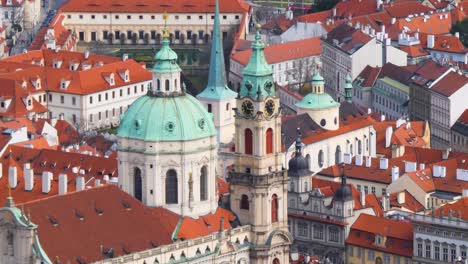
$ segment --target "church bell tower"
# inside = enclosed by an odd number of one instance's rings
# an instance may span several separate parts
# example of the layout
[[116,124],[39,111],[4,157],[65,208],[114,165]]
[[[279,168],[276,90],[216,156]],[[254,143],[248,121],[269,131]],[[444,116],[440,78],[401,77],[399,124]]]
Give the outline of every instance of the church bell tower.
[[289,246],[292,242],[292,238],[288,231],[287,212],[288,174],[281,164],[284,157],[281,151],[281,107],[272,75],[272,67],[266,62],[264,52],[264,44],[257,28],[255,39],[252,45],[252,55],[248,64],[243,71],[243,82],[236,99],[235,118],[235,168],[229,174],[231,193],[231,208],[237,215],[242,225],[251,225],[253,234],[251,257],[252,263],[273,263],[278,264],[289,263]]

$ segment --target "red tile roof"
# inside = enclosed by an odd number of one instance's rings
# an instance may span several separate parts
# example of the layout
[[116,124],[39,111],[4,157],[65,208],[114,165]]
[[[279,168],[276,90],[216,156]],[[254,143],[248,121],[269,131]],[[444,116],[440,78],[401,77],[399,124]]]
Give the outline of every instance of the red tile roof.
[[300,16],[296,19],[300,22],[311,23],[321,22],[323,23],[326,19],[331,17],[332,16],[332,12],[331,10],[328,10],[324,11],[308,14]]
[[[108,185],[101,187],[35,201],[18,205],[18,207],[23,208],[30,216],[32,222],[38,225],[38,236],[43,249],[51,259],[57,259],[65,263],[71,262],[75,263],[78,258],[87,263],[98,261],[107,258],[105,254],[112,249],[114,258],[115,257],[172,243],[171,236],[177,222],[178,217],[172,217],[172,213],[168,211],[156,213],[114,185]],[[78,241],[71,246],[70,241]]]
[[427,56],[430,54],[424,49],[422,47],[419,43],[418,45],[406,46],[401,45],[400,44],[399,49],[407,53],[408,55],[408,57],[415,58]]
[[[351,227],[351,230],[346,241],[347,244],[389,253],[412,258],[413,253],[413,226],[409,221],[401,220],[394,220],[365,214],[361,214]],[[385,246],[377,245],[375,243],[375,237],[378,235],[384,237],[386,237]]]
[[464,87],[467,87],[468,83],[468,77],[467,77],[456,72],[451,72],[445,76],[434,85],[430,89],[434,91],[448,97],[452,95],[460,89]]
[[[0,97],[4,99],[4,100],[11,99],[11,102],[8,106],[5,111],[0,112],[0,116],[3,117],[15,118],[18,117],[29,117],[30,114],[40,114],[45,113],[48,111],[46,107],[41,104],[35,99],[31,96],[27,89],[22,87],[22,82],[17,81],[13,80],[5,79],[0,78],[0,85],[2,88],[0,91]],[[28,105],[28,101],[29,99],[32,105]]]
[[434,47],[430,49],[427,45],[427,39],[429,34],[421,33],[419,38],[423,47],[430,50],[433,50],[445,52],[460,53],[464,54],[468,53],[468,48],[465,48],[463,44],[460,39],[455,36],[449,35],[438,35],[434,36]]
[[413,212],[420,212],[425,210],[425,207],[421,203],[416,200],[414,196],[410,194],[407,190],[404,190],[401,195],[403,195],[404,199],[404,203],[399,203],[398,201],[398,197],[400,194],[400,192],[392,193],[389,196],[390,206],[393,208],[405,208],[410,211]]
[[[115,159],[85,155],[75,153],[63,152],[59,150],[47,149],[40,149],[17,146],[9,146],[0,159],[2,165],[3,175],[7,176],[0,178],[0,201],[6,199],[8,182],[8,172],[10,166],[17,167],[17,174],[18,184],[16,188],[12,190],[13,196],[17,202],[27,202],[58,194],[58,176],[62,173],[67,174],[68,182],[68,192],[74,192],[76,189],[76,181],[77,173],[73,173],[72,168],[76,167],[85,172],[84,177],[86,182],[96,179],[100,179],[102,184],[104,184],[103,175],[110,175],[110,177],[117,177],[117,160]],[[30,163],[30,165],[36,175],[42,175],[42,171],[48,171],[54,174],[51,184],[51,189],[49,193],[42,193],[42,185],[41,176],[34,176],[34,187],[32,191],[25,191],[25,182],[23,176],[24,163]],[[93,180],[88,186],[95,186]]]
[[[321,50],[320,37],[306,39],[267,46],[264,51],[266,60],[269,64],[273,64],[312,56],[320,56]],[[247,65],[252,54],[252,49],[247,50],[238,52],[231,55],[231,59],[235,60],[242,65]]]
[[409,122],[411,128],[407,129],[407,123],[403,123],[400,127],[396,128],[396,120],[388,120],[381,122],[377,122],[373,125],[376,131],[376,141],[377,153],[384,155],[389,158],[392,156],[392,152],[391,147],[386,148],[386,130],[389,126],[393,128],[393,133],[391,139],[391,144],[399,146],[425,147],[429,144],[423,140],[425,130],[426,122],[422,121],[415,121]]
[[[62,50],[72,50],[74,47],[76,42],[76,38],[71,31],[67,30],[63,25],[64,15],[58,13],[48,27],[42,27],[36,35],[32,43],[28,48],[28,50],[32,50],[47,49],[45,41],[45,37],[46,38],[54,39],[56,48],[60,48]],[[53,32],[53,36],[49,34],[49,30]]]
[[372,40],[373,38],[359,30],[345,23],[344,23],[334,28],[334,29],[329,32],[325,41],[343,51],[349,53],[347,54],[352,54],[358,50],[363,46]]
[[392,17],[399,18],[404,18],[410,15],[424,13],[426,13],[430,11],[434,11],[434,9],[430,7],[423,5],[420,3],[416,1],[407,1],[405,2],[388,6],[385,7],[385,11]]
[[329,219],[323,218],[315,216],[300,214],[292,213],[288,213],[288,217],[295,218],[303,219],[306,220],[310,220],[314,221],[319,222],[336,225],[343,226],[343,227],[349,225],[345,222]]
[[227,182],[223,179],[219,177],[217,177],[216,182],[217,189],[220,196],[226,195],[229,194],[229,183]]
[[292,20],[286,18],[285,15],[281,15],[273,18],[261,26],[261,29],[279,31],[274,33],[282,33],[288,29],[293,25],[294,25],[295,21],[294,19]]
[[448,203],[437,208],[434,212],[435,216],[449,216],[451,213],[453,218],[454,217],[460,218],[466,221],[468,221],[468,197],[462,197],[462,198],[452,203]]
[[363,87],[373,87],[378,77],[381,70],[381,67],[373,67],[369,65],[367,65],[355,80],[355,82],[359,82],[360,86]]
[[218,232],[220,229],[221,218],[224,218],[224,224],[222,230],[232,229],[230,222],[234,221],[236,218],[232,212],[222,208],[218,208],[214,214],[209,214],[204,216],[200,216],[197,220],[189,217],[183,217],[181,225],[176,235],[177,239],[185,240],[205,236],[211,233]]
[[468,124],[468,109],[465,109],[465,110],[460,116],[457,121],[458,122],[459,122],[463,123]]
[[[166,12],[170,14],[179,13],[214,13],[215,4],[215,0],[199,0],[195,1],[169,0],[165,0],[153,1],[149,0],[131,1],[126,1],[120,0],[116,1],[112,0],[101,0],[98,2],[91,0],[70,0],[61,7],[61,11],[66,12],[107,12],[111,11],[115,13],[121,12],[126,13],[162,13]],[[220,0],[220,13],[243,13],[248,11],[249,5],[242,0]]]

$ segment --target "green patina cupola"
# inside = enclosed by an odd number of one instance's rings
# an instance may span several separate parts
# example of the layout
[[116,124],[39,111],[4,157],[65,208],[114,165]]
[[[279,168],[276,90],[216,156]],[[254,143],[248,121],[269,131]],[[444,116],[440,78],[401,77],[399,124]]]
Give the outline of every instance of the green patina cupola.
[[255,40],[252,45],[252,54],[248,64],[243,71],[243,83],[240,90],[239,95],[241,97],[250,97],[255,99],[259,98],[265,98],[269,96],[275,96],[276,92],[275,86],[273,78],[273,71],[271,65],[268,64],[265,58],[264,50],[265,46],[261,39],[260,32],[260,28],[257,24],[257,32],[256,30]]
[[224,100],[222,99],[232,98],[236,97],[237,93],[232,90],[227,86],[224,56],[223,51],[224,53],[222,42],[220,29],[219,6],[218,0],[216,0],[215,13],[213,29],[212,45],[211,48],[209,70],[208,83],[205,89],[201,93],[197,95],[197,98],[201,99]]
[[324,88],[324,78],[318,72],[313,75],[311,83],[312,88],[311,92],[304,97],[300,102],[296,103],[296,106],[303,109],[322,109],[333,108],[339,106],[339,105],[329,94],[325,93]]
[[350,103],[352,103],[353,93],[352,79],[349,73],[348,73],[345,78],[345,100],[349,102]]
[[180,75],[181,70],[177,63],[177,55],[170,47],[169,36],[165,29],[163,44],[160,51],[155,55],[156,63],[152,70],[153,74],[152,88],[146,95],[139,98],[130,106],[122,118],[120,124],[118,131],[119,138],[135,139],[152,142],[161,141],[183,141],[192,140],[216,136],[217,132],[213,122],[212,117],[201,103],[191,95],[186,94],[182,86]]

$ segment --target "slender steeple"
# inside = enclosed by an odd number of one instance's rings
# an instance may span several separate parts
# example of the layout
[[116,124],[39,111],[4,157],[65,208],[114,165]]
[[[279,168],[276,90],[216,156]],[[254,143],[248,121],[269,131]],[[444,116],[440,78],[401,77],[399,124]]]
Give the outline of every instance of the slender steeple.
[[349,102],[350,103],[352,103],[352,96],[353,98],[352,92],[353,88],[352,83],[352,79],[349,73],[348,73],[345,78],[345,100]]
[[273,71],[271,66],[266,62],[264,51],[265,45],[261,39],[260,30],[260,26],[258,25],[256,26],[257,30],[256,33],[255,40],[252,44],[252,54],[249,61],[247,65],[243,71],[243,85],[241,85],[240,94],[241,98],[242,97],[248,96],[252,98],[257,98],[260,92],[263,98],[270,96],[275,96],[276,91],[275,90],[273,78]]
[[207,86],[201,93],[197,95],[198,98],[223,99],[229,97],[234,97],[238,94],[233,91],[227,86],[224,56],[224,52],[222,42],[220,28],[219,1],[220,0],[216,0],[215,12],[212,41],[208,82]]

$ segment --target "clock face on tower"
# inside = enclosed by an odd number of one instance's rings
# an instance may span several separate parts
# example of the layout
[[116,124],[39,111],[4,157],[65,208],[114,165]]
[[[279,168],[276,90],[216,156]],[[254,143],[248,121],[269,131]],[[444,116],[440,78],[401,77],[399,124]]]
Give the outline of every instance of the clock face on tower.
[[272,100],[268,100],[267,102],[266,100],[265,107],[265,111],[268,116],[274,115],[273,114],[275,111],[275,102]]
[[251,116],[252,115],[254,111],[254,107],[252,102],[247,100],[242,103],[242,110],[243,114],[247,116]]

